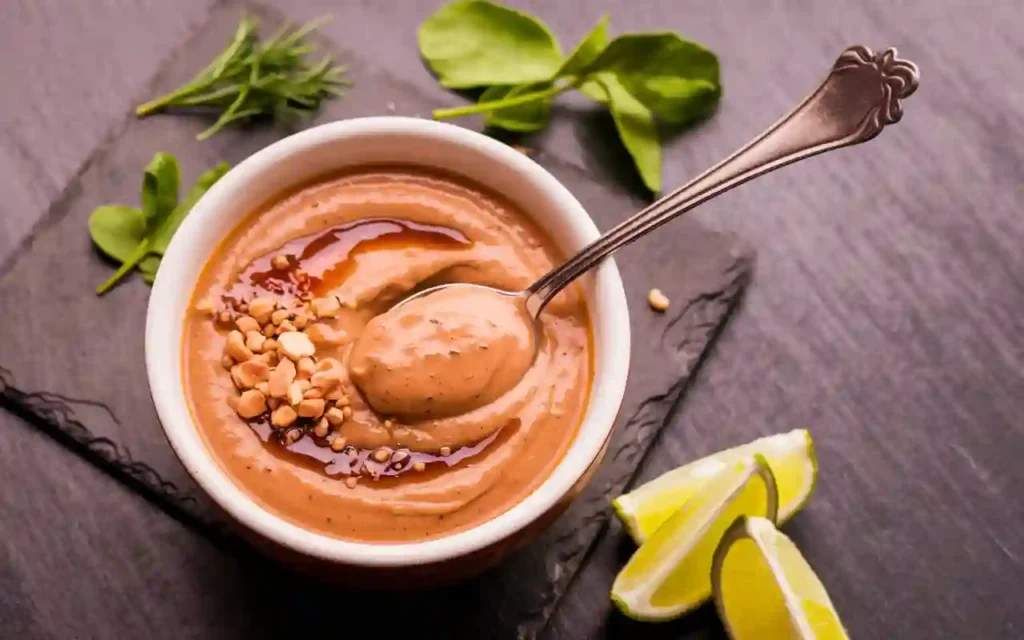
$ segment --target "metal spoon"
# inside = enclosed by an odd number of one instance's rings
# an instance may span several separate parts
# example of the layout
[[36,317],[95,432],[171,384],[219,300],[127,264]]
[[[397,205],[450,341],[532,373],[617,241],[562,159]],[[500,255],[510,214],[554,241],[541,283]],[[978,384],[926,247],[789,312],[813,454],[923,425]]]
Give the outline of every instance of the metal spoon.
[[919,86],[919,70],[913,62],[899,59],[893,47],[875,56],[866,46],[854,45],[844,51],[820,86],[790,113],[732,155],[686,184],[653,203],[588,245],[567,261],[540,278],[524,291],[509,291],[465,283],[452,283],[426,289],[404,300],[397,306],[452,286],[483,288],[505,295],[521,297],[526,313],[535,323],[546,304],[562,289],[614,251],[702,203],[747,181],[799,160],[831,150],[864,142],[878,135],[885,126],[899,121],[903,115],[901,100],[911,95]]

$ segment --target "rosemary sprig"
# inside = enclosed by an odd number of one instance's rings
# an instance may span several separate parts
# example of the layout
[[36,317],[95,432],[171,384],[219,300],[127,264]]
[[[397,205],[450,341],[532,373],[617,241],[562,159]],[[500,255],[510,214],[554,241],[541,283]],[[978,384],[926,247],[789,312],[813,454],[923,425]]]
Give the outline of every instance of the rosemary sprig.
[[220,112],[216,122],[197,136],[197,140],[205,140],[232,122],[248,121],[254,118],[293,119],[317,110],[325,98],[343,96],[343,87],[351,83],[345,78],[346,67],[335,65],[329,55],[313,65],[305,57],[316,49],[304,41],[307,36],[327,21],[329,17],[313,21],[293,30],[288,24],[282,25],[266,42],[260,42],[258,21],[244,14],[230,44],[188,83],[161,97],[137,106],[136,116],[143,117],[168,108],[185,107],[209,108]]

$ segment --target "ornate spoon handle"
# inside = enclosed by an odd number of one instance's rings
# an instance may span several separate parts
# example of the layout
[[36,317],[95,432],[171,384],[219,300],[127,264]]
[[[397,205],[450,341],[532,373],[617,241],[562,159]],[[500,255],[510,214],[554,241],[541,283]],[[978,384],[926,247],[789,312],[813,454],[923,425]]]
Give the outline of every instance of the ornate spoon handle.
[[527,309],[535,317],[548,301],[565,286],[612,252],[711,198],[754,178],[796,161],[837,148],[861,143],[878,135],[885,126],[899,121],[903,113],[901,100],[911,95],[919,85],[919,71],[914,63],[899,59],[893,47],[875,56],[867,47],[856,45],[844,51],[820,86],[791,112],[749,143],[690,182],[658,200],[587,246],[568,261],[542,277],[527,290]]

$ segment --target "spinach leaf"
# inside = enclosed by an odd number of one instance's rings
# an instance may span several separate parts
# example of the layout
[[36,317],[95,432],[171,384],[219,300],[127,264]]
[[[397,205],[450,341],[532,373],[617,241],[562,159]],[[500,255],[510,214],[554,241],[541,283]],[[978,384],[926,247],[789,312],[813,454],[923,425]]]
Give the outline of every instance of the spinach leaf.
[[119,262],[124,262],[147,234],[145,219],[140,209],[120,205],[104,205],[95,209],[91,214],[88,221],[89,232],[93,241],[104,254]]
[[[486,125],[518,132],[531,132],[539,130],[546,126],[550,118],[551,99],[541,99],[524,104],[487,112],[485,119]],[[548,86],[546,83],[538,83],[512,86],[495,85],[487,88],[479,97],[480,102],[493,101],[541,90]]]
[[684,39],[676,34],[664,32],[627,34],[613,40],[590,67],[593,72],[613,72],[623,87],[659,118],[669,123],[682,124],[704,117],[712,112],[721,94],[719,62],[716,55],[698,44]]
[[418,38],[421,55],[437,75],[442,86],[455,89],[497,85],[513,85],[548,81],[558,70],[564,61],[556,40],[544,24],[523,12],[482,0],[465,0],[446,5],[430,16],[419,28]]
[[201,175],[184,200],[174,208],[171,212],[153,232],[151,251],[162,256],[165,252],[174,234],[182,222],[201,197],[228,171],[229,167],[226,162],[222,162]]
[[169,154],[157,153],[144,172],[141,200],[142,210],[120,205],[105,205],[94,210],[89,219],[89,229],[93,240],[104,253],[122,263],[115,273],[95,291],[102,295],[137,267],[146,283],[152,283],[160,263],[160,259],[177,229],[196,203],[216,181],[228,171],[227,163],[222,163],[204,173],[181,203],[177,202],[180,174],[177,160]]
[[162,152],[158,152],[144,170],[142,190],[141,194],[142,212],[146,221],[147,229],[150,233],[177,205],[180,171],[176,158],[172,155]]
[[596,60],[607,45],[607,27],[609,18],[606,14],[580,42],[565,61],[556,74],[559,77],[581,75]]
[[156,255],[151,254],[138,263],[138,268],[142,276],[144,282],[151,285],[155,280],[156,274],[162,259]]
[[632,157],[644,183],[654,193],[661,191],[661,175],[662,163],[659,136],[651,112],[622,85],[613,73],[601,73],[596,78],[597,83],[605,90],[613,118],[620,137]]

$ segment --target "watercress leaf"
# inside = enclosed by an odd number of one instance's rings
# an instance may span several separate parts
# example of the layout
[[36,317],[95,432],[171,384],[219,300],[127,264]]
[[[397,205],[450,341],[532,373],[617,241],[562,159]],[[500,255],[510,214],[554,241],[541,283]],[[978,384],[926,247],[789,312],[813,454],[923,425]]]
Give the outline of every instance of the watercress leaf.
[[[550,118],[551,99],[542,99],[512,107],[487,112],[485,119],[485,125],[517,132],[531,132],[539,130],[546,126]],[[547,87],[546,83],[531,84],[512,86],[491,86],[482,93],[478,101],[480,103],[498,100],[541,90]]]
[[707,116],[714,108],[721,94],[719,62],[715,54],[698,44],[673,33],[660,32],[628,34],[618,37],[609,44],[591,66],[590,71],[613,72],[623,87],[659,118],[669,123],[682,124]]
[[162,220],[151,236],[151,251],[159,255],[163,255],[173,236],[184,219],[199,200],[229,169],[227,162],[222,162],[201,175],[184,200],[175,207],[171,213]]
[[507,7],[482,0],[463,0],[446,5],[434,13],[419,27],[418,38],[421,55],[438,77],[441,84],[448,88],[467,88],[496,85],[514,85],[547,81],[556,73],[563,63],[563,57],[554,36],[542,22],[527,14]]
[[596,60],[607,44],[607,27],[609,18],[606,14],[590,32],[580,42],[565,61],[556,75],[560,77],[580,74]]
[[165,217],[173,210],[177,203],[180,174],[178,163],[174,156],[163,152],[158,152],[147,166],[144,172],[141,196],[142,210],[147,227],[151,231],[156,228]]
[[654,193],[661,191],[661,152],[659,136],[651,112],[620,83],[616,75],[608,73],[600,73],[596,78],[607,94],[612,115],[619,135],[632,158],[645,185]]
[[124,262],[144,238],[147,232],[145,218],[139,209],[121,205],[104,205],[95,209],[90,215],[88,222],[89,231],[93,241],[104,254],[119,262]]

